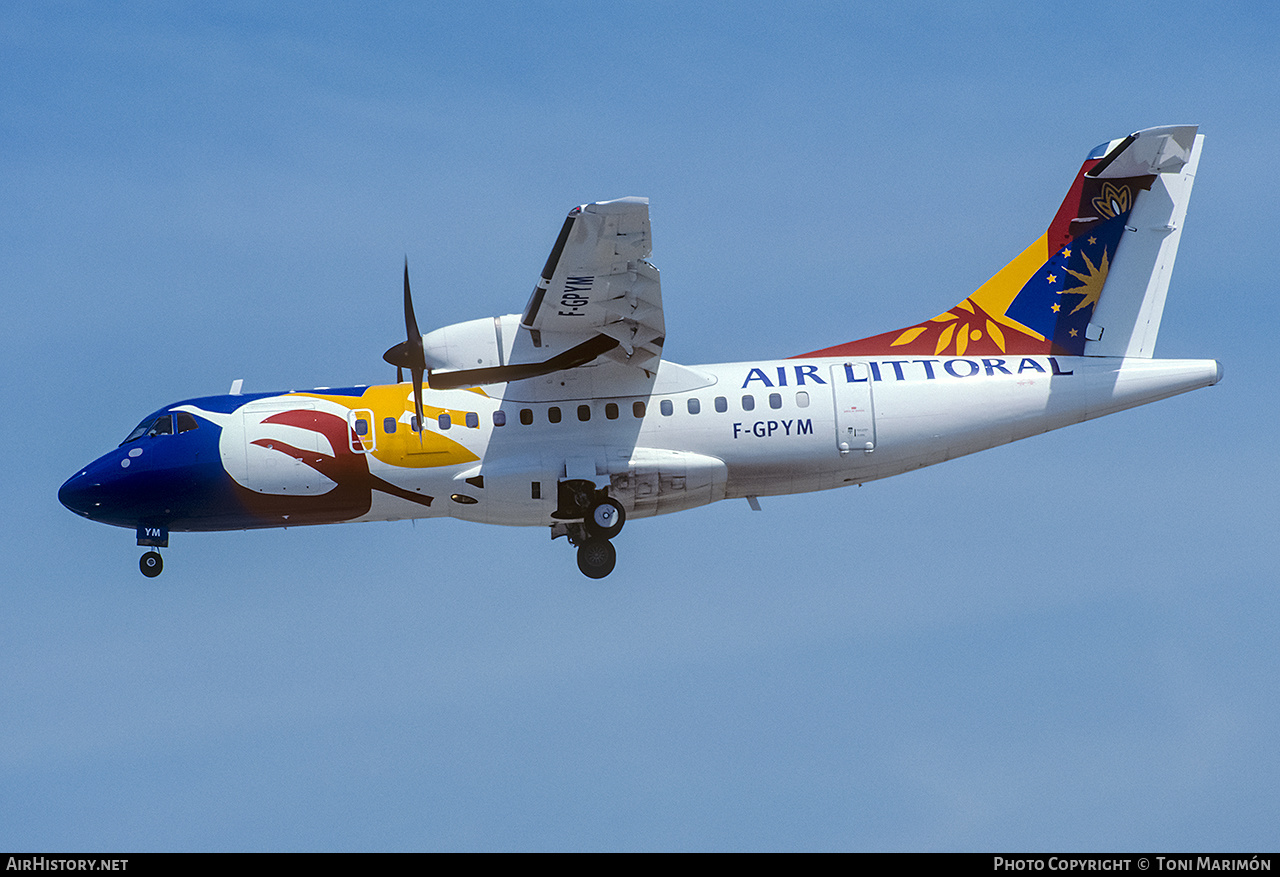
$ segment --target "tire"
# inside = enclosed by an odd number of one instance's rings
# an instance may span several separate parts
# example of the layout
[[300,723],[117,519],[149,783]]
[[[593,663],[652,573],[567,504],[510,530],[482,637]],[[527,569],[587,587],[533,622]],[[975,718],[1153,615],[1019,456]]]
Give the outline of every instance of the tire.
[[617,501],[611,498],[607,498],[589,508],[584,520],[584,525],[590,535],[602,539],[608,540],[618,536],[625,522],[626,516],[624,509]]
[[149,578],[153,578],[161,574],[163,567],[163,561],[161,555],[155,551],[147,551],[140,559],[139,566],[143,575]]
[[594,537],[586,539],[577,549],[577,561],[580,571],[589,578],[596,579],[601,579],[609,575],[613,570],[616,563],[616,550],[609,540]]

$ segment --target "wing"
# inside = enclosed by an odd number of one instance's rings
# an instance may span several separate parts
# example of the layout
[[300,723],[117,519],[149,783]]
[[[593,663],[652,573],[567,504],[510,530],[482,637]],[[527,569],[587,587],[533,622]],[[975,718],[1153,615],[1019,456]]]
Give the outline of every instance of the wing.
[[573,209],[567,217],[521,319],[521,327],[529,331],[534,348],[562,349],[602,336],[617,342],[605,354],[616,361],[654,372],[660,360],[665,331],[658,270],[645,260],[652,250],[648,198],[630,197],[584,205]]
[[[500,336],[496,341],[497,364],[454,371],[446,369],[431,371],[431,386],[442,389],[491,383],[520,381],[609,361],[628,367],[617,372],[617,365],[591,377],[591,385],[603,384],[597,392],[637,392],[635,378],[650,383],[659,366],[665,334],[658,270],[644,260],[652,250],[647,198],[630,197],[578,206],[569,212],[507,350]],[[487,321],[472,321],[483,335],[491,334]]]

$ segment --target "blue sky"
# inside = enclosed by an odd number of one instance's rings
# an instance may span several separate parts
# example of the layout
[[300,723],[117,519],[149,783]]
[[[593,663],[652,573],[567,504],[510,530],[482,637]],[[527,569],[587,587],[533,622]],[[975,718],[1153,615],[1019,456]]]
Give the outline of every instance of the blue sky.
[[[1062,850],[1252,850],[1275,847],[1277,569],[1272,240],[1280,195],[1269,149],[1279,128],[1280,14],[1269,4],[1084,4],[1041,10],[1004,4],[768,5],[432,5],[196,4],[6,4],[0,15],[0,312],[12,440],[0,477],[10,514],[0,540],[8,571],[0,588],[0,848],[47,850]],[[594,199],[649,195],[672,360],[696,363],[790,355],[910,324],[952,306],[1043,231],[1088,149],[1141,127],[1191,122],[1207,137],[1157,354],[1222,360],[1220,386],[857,489],[716,506],[627,526],[612,577],[590,583],[546,533],[441,521],[174,536],[162,578],[141,578],[132,533],[79,520],[56,503],[57,486],[159,405],[245,383],[246,391],[376,382],[392,376],[380,355],[403,334],[398,273],[407,254],[423,327],[520,310],[568,207]]]

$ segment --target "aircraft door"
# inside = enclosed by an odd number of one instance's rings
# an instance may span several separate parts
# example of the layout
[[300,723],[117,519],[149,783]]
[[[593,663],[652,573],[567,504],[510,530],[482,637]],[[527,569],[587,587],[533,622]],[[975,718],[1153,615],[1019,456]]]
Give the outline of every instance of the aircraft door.
[[839,452],[843,457],[856,449],[870,454],[874,449],[876,441],[871,379],[867,362],[846,362],[831,366],[831,371],[837,436],[836,441]]
[[354,409],[348,412],[349,438],[351,451],[358,454],[372,452],[376,447],[376,431],[374,427],[374,416],[372,411],[368,409]]

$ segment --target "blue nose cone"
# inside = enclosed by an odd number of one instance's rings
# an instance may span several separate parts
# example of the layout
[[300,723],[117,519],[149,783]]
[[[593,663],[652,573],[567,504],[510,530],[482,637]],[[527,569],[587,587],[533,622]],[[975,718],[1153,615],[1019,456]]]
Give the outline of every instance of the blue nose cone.
[[69,510],[83,516],[92,518],[96,502],[100,505],[102,492],[101,485],[95,484],[87,469],[81,471],[66,481],[61,487],[58,493],[58,499]]
[[59,501],[71,511],[89,519],[114,523],[127,504],[121,469],[118,462],[105,457],[90,464],[64,483],[58,491]]
[[100,522],[123,527],[133,527],[145,521],[155,522],[169,520],[177,500],[184,499],[183,487],[190,487],[186,468],[177,460],[170,466],[147,464],[145,453],[136,447],[117,449],[92,462],[63,484],[58,494],[61,503],[76,514]]
[[121,526],[133,526],[138,518],[138,479],[128,467],[132,462],[122,451],[116,450],[89,464],[62,485],[58,493],[59,501],[72,512],[93,520]]

